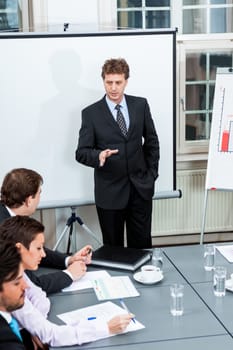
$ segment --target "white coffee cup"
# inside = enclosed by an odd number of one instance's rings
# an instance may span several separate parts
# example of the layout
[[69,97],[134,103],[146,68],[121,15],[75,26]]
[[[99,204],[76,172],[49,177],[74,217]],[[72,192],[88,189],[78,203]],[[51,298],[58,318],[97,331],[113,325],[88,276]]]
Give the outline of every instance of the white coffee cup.
[[161,272],[159,268],[153,265],[145,265],[141,267],[141,273],[142,281],[146,283],[153,282],[158,276]]

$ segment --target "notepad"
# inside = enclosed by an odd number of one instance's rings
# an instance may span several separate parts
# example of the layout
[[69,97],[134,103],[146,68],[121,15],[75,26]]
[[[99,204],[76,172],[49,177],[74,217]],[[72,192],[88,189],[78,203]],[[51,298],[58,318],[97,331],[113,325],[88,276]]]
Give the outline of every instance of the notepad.
[[92,260],[91,264],[94,265],[114,268],[128,270],[133,271],[137,269],[151,259],[151,252],[147,250],[138,249],[134,248],[116,247],[104,245],[92,253]]

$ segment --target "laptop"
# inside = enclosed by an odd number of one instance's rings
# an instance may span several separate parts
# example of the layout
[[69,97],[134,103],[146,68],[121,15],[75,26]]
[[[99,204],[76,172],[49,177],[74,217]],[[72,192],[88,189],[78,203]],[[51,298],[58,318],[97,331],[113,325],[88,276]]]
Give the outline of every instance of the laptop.
[[113,246],[103,245],[92,253],[92,260],[91,265],[96,266],[100,266],[134,271],[147,262],[151,259],[151,251],[147,250],[132,248],[121,247]]

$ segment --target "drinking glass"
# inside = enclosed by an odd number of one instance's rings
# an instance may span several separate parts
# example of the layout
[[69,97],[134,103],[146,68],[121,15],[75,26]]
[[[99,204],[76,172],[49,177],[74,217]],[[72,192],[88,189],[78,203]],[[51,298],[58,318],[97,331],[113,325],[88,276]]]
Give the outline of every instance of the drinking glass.
[[215,246],[212,244],[208,244],[204,246],[204,267],[206,271],[210,271],[214,270],[215,262]]
[[226,268],[222,266],[216,266],[214,272],[214,277],[213,275],[214,283],[214,292],[215,296],[216,296],[220,297],[225,296],[226,291],[225,287],[226,281]]
[[183,315],[184,309],[183,305],[184,291],[184,286],[181,284],[172,284],[170,287],[170,311],[173,316],[179,316]]
[[160,269],[162,272],[163,262],[162,249],[160,248],[155,248],[153,249],[152,258],[152,265],[156,266],[156,267],[160,268]]

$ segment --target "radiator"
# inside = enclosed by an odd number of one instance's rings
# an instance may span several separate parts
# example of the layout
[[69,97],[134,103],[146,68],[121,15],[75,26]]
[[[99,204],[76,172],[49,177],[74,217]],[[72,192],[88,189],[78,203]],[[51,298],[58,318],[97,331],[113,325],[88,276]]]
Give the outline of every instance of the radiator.
[[[159,236],[187,234],[191,234],[200,233],[202,228],[202,222],[204,210],[205,180],[206,170],[197,170],[191,171],[184,170],[177,172],[177,189],[181,189],[182,193],[182,198],[156,200],[153,202],[152,223],[152,236]],[[206,214],[205,232],[216,232],[233,231],[233,191],[208,191],[208,196]]]

